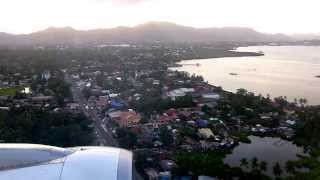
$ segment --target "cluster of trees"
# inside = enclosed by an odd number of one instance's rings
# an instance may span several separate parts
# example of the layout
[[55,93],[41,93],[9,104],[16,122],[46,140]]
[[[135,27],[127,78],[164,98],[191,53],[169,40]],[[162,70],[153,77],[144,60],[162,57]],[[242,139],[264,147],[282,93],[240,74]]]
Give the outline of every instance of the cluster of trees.
[[[230,179],[237,178],[241,180],[270,180],[270,178],[259,171],[259,167],[257,166],[256,170],[248,172],[244,171],[239,167],[233,168],[223,163],[223,159],[225,158],[226,152],[220,151],[212,151],[210,152],[181,152],[175,155],[175,160],[177,163],[178,167],[173,171],[174,175],[184,175],[188,174],[192,175],[196,177],[200,175],[206,175],[220,178],[221,179]],[[266,164],[260,162],[261,166],[266,166]],[[256,164],[259,164],[258,160],[256,160]]]
[[[247,169],[251,168],[252,173],[253,172],[255,171],[260,173],[262,172],[266,172],[268,167],[266,161],[259,161],[258,158],[254,157],[249,161],[245,158],[242,158],[240,161],[240,165],[241,167],[245,167]],[[273,173],[276,177],[280,177],[283,173],[282,167],[281,166],[279,162],[277,162],[273,165],[272,169]]]
[[160,167],[159,163],[155,163],[155,162],[159,162],[160,160],[155,152],[149,149],[139,149],[134,152],[134,164],[136,169],[138,170],[139,174],[140,175],[144,178],[142,179],[148,179],[148,175],[146,174],[145,173],[145,169],[150,168],[152,168],[159,169]]
[[19,76],[13,76],[13,74],[18,73],[22,75],[32,76],[33,74],[37,74],[43,72],[41,71],[46,70],[53,71],[64,67],[70,63],[70,57],[66,56],[67,52],[63,51],[58,51],[54,49],[36,50],[32,48],[26,48],[24,49],[0,49],[0,71],[2,75],[7,75],[7,78],[19,78]]
[[173,143],[173,139],[172,135],[166,126],[164,126],[160,128],[160,139],[163,144],[167,146],[171,145]]
[[117,139],[119,143],[122,148],[131,149],[137,144],[137,137],[135,133],[130,129],[126,128],[117,128],[116,132],[117,138]]
[[72,97],[71,88],[70,90],[70,85],[64,80],[63,76],[59,76],[61,77],[57,77],[49,79],[48,84],[48,88],[54,92],[54,95],[57,99],[57,101],[59,104],[63,104],[65,98],[70,98]]
[[[60,104],[62,104],[65,97],[71,97],[71,94],[69,86],[64,80],[64,76],[60,69],[65,68],[70,62],[68,57],[63,52],[52,49],[40,50],[31,49],[25,48],[27,49],[5,50],[0,50],[0,74],[3,75],[2,79],[14,84],[19,88],[19,80],[33,79],[31,85],[32,90],[35,94],[40,93],[47,95],[51,95],[55,96]],[[50,71],[52,77],[47,81],[43,79],[41,75],[45,71]],[[22,94],[16,93],[20,96]],[[11,93],[10,95],[15,95]]]
[[[316,180],[320,178],[320,167],[319,156],[313,156],[313,155],[309,157],[303,157],[299,160],[293,161],[288,161],[285,168],[288,173],[290,173],[290,175],[285,179],[288,180]],[[301,171],[301,169],[304,169],[304,171]]]
[[[179,166],[174,170],[174,175],[183,175],[190,174],[196,176],[202,175],[206,175],[216,177],[223,179],[228,179],[237,178],[245,180],[250,180],[263,179],[267,180],[272,179],[263,173],[268,170],[268,163],[265,161],[260,161],[255,157],[250,160],[243,158],[240,161],[240,167],[231,167],[223,163],[223,159],[224,159],[227,152],[221,151],[212,151],[210,152],[181,152],[175,155],[175,160]],[[276,178],[277,179],[282,179],[295,180],[293,175],[287,178],[282,177],[284,170],[278,161],[272,165],[272,171]],[[294,172],[294,166],[303,165],[299,162],[289,161],[285,167],[286,172],[290,173]],[[315,162],[309,164],[315,164]],[[242,170],[243,167],[246,170]],[[298,175],[301,176],[301,173]]]
[[302,123],[298,125],[296,136],[295,140],[297,144],[307,146],[311,146],[315,148],[319,148],[320,143],[319,138],[320,140],[320,130],[319,132],[320,126],[320,106],[309,106],[311,107],[306,107],[299,111],[298,112],[299,117]]
[[[218,102],[218,106],[215,108],[220,112],[219,115],[220,115],[222,119],[228,120],[230,114],[233,116],[241,116],[245,117],[244,120],[249,124],[254,124],[258,123],[257,121],[259,118],[260,113],[277,112],[280,114],[284,114],[283,110],[274,106],[272,100],[268,97],[264,97],[260,95],[257,96],[253,93],[249,92],[244,89],[237,89],[239,90],[235,93],[226,93],[224,94],[224,98],[222,99]],[[271,125],[276,126],[278,122],[273,122],[269,124]],[[261,123],[263,122],[258,122]]]
[[193,100],[192,96],[187,96],[189,95],[181,97],[176,98],[176,100],[171,100],[170,98],[164,99],[161,98],[161,96],[149,96],[143,97],[140,101],[136,103],[136,109],[140,112],[147,114],[150,114],[154,112],[161,112],[168,109],[173,108],[186,108],[193,107],[196,105]]
[[8,111],[0,111],[0,140],[7,143],[30,143],[43,144],[66,147],[77,146],[90,145],[93,139],[92,133],[92,129],[90,127],[90,122],[85,115],[81,114],[73,114],[65,112],[61,112],[57,113],[51,112],[33,107],[23,107],[19,108],[13,108]]
[[252,56],[260,56],[261,54],[254,52],[242,52],[230,51],[230,47],[216,48],[205,48],[198,46],[196,47],[191,48],[193,49],[188,49],[185,53],[181,55],[181,59],[203,59],[210,58],[229,57],[233,57]]
[[[303,146],[307,149],[311,150],[309,156],[300,156],[300,159],[295,161],[288,161],[286,165],[286,171],[291,174],[287,178],[287,180],[311,180],[320,179],[320,160],[319,162],[320,154],[320,130],[319,132],[320,126],[320,106],[308,106],[304,107],[301,107],[298,112],[299,117],[302,121],[297,125],[297,129],[294,141],[299,145]],[[305,171],[301,171],[302,168]],[[304,100],[301,101],[304,102]]]
[[64,104],[64,99],[67,98],[71,98],[72,96],[70,86],[71,85],[66,82],[64,77],[64,73],[58,70],[51,72],[53,74],[51,78],[47,80],[42,79],[41,74],[36,74],[39,76],[35,79],[33,79],[31,86],[33,92],[36,93],[41,93],[45,95],[52,96],[54,96],[59,104],[62,105]]
[[204,153],[198,152],[180,152],[175,155],[175,160],[179,168],[175,169],[174,174],[179,175],[183,175],[190,174],[187,172],[191,171],[194,175],[201,175],[216,176],[223,177],[229,169],[228,166],[223,163],[224,154],[219,152],[208,152]]
[[244,89],[238,89],[236,93],[234,94],[229,94],[229,98],[231,106],[233,107],[236,112],[241,113],[248,113],[245,108],[249,108],[254,110],[254,112],[259,113],[276,111],[279,110],[272,105],[272,100],[268,97],[264,97],[260,95],[255,95],[255,94]]

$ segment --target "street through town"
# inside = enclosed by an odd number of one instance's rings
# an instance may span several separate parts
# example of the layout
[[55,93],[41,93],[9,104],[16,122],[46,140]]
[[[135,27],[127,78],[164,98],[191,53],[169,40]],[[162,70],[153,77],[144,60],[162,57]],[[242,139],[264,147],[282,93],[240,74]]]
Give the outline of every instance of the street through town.
[[80,106],[81,110],[92,122],[95,130],[96,140],[97,143],[102,146],[111,146],[118,147],[118,142],[113,138],[112,133],[110,126],[107,121],[103,122],[103,118],[99,117],[99,112],[94,108],[96,107],[90,108],[85,108],[88,103],[81,91],[81,87],[79,87],[75,81],[71,79],[67,74],[66,76],[66,80],[70,83],[73,96],[75,102],[76,101]]

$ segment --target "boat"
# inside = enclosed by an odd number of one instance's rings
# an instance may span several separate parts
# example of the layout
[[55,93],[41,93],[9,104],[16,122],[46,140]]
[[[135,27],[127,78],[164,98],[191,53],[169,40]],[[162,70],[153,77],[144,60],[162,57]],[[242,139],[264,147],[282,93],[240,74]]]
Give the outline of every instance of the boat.
[[194,63],[196,64],[191,63],[187,63],[185,64],[181,64],[179,65],[188,66],[201,66],[201,64],[199,63]]
[[239,75],[236,73],[228,73],[233,76]]
[[261,50],[257,52],[258,54],[263,56],[264,55],[265,55],[263,51],[262,52]]

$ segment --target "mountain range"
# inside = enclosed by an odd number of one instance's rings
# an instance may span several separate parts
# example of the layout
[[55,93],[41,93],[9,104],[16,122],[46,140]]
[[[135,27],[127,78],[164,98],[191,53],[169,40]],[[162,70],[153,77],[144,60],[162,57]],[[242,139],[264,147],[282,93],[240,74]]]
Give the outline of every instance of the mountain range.
[[291,36],[298,40],[320,40],[320,33],[311,33],[307,34],[295,34]]
[[76,30],[70,27],[58,28],[53,27],[40,31],[28,34],[15,35],[4,33],[0,33],[0,45],[30,45],[43,44],[47,45],[64,44],[92,44],[115,43],[159,42],[174,42],[178,43],[183,42],[275,42],[294,41],[296,38],[282,34],[267,34],[258,32],[251,28],[237,27],[209,28],[196,28],[178,25],[173,23],[163,22],[149,22],[133,27],[121,27],[105,29],[97,29],[84,31],[82,30]]

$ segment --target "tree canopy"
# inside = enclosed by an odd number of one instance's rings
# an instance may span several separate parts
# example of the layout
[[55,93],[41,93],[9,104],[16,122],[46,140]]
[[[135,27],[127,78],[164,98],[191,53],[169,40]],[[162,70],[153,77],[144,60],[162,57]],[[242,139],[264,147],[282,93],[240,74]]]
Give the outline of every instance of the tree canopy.
[[57,113],[32,107],[23,107],[19,108],[14,108],[9,111],[0,111],[0,139],[5,142],[18,143],[32,143],[43,144],[66,147],[71,146],[76,146],[89,145],[92,141],[92,129],[89,127],[90,123],[86,117],[82,114],[73,114],[65,112],[61,112]]

